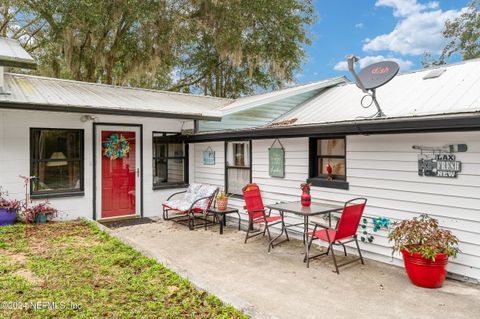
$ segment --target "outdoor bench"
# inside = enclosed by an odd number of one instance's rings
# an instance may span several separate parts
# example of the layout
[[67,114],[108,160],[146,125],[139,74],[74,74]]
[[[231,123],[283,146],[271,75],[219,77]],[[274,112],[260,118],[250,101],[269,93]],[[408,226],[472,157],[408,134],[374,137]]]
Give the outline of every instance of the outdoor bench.
[[[177,192],[173,194],[162,204],[163,212],[163,219],[175,221],[184,224],[186,223],[190,229],[195,229],[195,221],[196,215],[206,216],[208,211],[215,199],[215,197],[218,191],[218,187],[205,184],[191,183],[185,191]],[[168,216],[171,211],[178,213],[174,216]],[[178,195],[183,194],[183,197]],[[177,197],[176,200],[172,198]]]

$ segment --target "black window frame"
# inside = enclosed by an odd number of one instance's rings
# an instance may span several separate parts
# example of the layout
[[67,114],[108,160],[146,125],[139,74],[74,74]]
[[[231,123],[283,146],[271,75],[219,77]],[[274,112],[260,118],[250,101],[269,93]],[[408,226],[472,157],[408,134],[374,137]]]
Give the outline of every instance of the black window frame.
[[[247,139],[244,139],[240,140],[232,140],[224,141],[224,148],[225,172],[224,170],[225,178],[225,186],[224,188],[226,193],[230,196],[234,198],[243,198],[243,194],[238,194],[230,193],[228,190],[228,170],[231,169],[242,169],[249,170],[249,183],[252,183],[252,165],[253,167],[252,158],[252,140]],[[249,160],[249,165],[248,167],[242,166],[234,166],[236,165],[229,166],[228,163],[228,144],[230,143],[234,143],[236,142],[248,142],[249,144],[249,152],[248,156]]]
[[[189,144],[180,138],[181,133],[175,132],[152,131],[152,189],[156,190],[178,188],[183,188],[188,186],[189,180],[189,170],[188,172],[189,164],[188,160],[189,156]],[[183,169],[183,182],[169,183],[168,182],[161,185],[155,185],[154,178],[153,180],[154,167],[156,160],[160,160],[165,159],[167,163],[167,173],[168,171],[168,159],[183,159],[184,166]],[[169,157],[168,154],[168,144],[183,144],[184,148],[184,152],[183,156],[179,156]],[[166,152],[167,156],[163,157],[154,156],[154,149],[156,143],[162,143],[167,144]],[[164,136],[154,136],[157,134],[161,134]]]
[[64,161],[80,161],[80,189],[62,190],[33,191],[33,182],[30,183],[30,197],[33,199],[47,198],[64,197],[85,196],[85,178],[84,174],[85,156],[85,143],[84,145],[85,138],[84,129],[61,128],[39,127],[30,127],[30,138],[29,142],[30,148],[30,176],[34,176],[34,164],[42,162],[48,162],[53,161],[48,159],[34,159],[34,140],[35,132],[40,131],[75,131],[79,132],[79,158],[71,159],[64,159]]
[[[307,181],[314,186],[332,188],[342,189],[349,190],[349,184],[347,180],[347,144],[347,140],[346,136],[342,135],[343,136],[333,136],[311,137],[309,139],[309,177]],[[319,174],[320,170],[318,163],[321,158],[343,159],[345,163],[345,176],[333,176],[333,180],[327,180],[328,174]],[[344,156],[336,155],[318,155],[318,141],[323,140],[330,140],[333,139],[344,139]]]

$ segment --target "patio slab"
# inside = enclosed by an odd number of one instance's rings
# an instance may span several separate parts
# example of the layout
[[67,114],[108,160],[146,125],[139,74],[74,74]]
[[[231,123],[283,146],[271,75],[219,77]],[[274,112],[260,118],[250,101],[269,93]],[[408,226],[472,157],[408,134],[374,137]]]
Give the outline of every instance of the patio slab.
[[254,318],[370,318],[374,317],[391,318],[439,318],[437,316],[459,318],[478,318],[480,314],[480,286],[447,280],[441,289],[432,290],[416,287],[410,283],[403,269],[366,259],[365,266],[355,263],[340,269],[340,276],[332,272],[333,266],[331,258],[322,258],[311,262],[309,270],[303,263],[303,246],[301,241],[293,240],[275,248],[271,253],[267,255],[267,239],[261,237],[250,240],[247,244],[243,244],[245,232],[237,230],[233,227],[227,227],[223,235],[219,235],[217,227],[208,230],[200,229],[191,232],[185,227],[171,222],[160,221],[156,223],[130,226],[107,231],[150,257],[154,258],[190,281],[198,287],[216,295],[224,301],[243,311]]

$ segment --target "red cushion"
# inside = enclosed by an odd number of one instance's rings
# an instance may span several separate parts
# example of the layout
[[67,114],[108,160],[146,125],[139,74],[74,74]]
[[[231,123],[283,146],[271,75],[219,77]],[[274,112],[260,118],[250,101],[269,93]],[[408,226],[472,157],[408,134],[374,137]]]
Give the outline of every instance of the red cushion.
[[327,235],[327,230],[330,240],[330,242],[334,242],[335,240],[336,235],[336,231],[332,229],[327,229],[329,230],[323,229],[319,229],[321,230],[317,230],[314,232],[309,232],[308,235],[318,238],[324,241],[329,242]]

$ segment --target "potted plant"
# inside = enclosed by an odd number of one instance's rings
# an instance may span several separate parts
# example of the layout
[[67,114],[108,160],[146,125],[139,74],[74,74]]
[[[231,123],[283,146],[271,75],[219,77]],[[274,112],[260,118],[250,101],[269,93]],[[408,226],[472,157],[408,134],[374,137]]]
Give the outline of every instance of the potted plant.
[[0,226],[11,225],[15,222],[17,214],[17,212],[20,207],[20,202],[16,200],[9,200],[2,198],[0,198]]
[[43,224],[54,217],[58,214],[58,210],[50,206],[48,202],[45,202],[38,204],[24,209],[23,213],[24,223],[32,223]]
[[221,191],[217,194],[216,201],[218,210],[223,211],[224,211],[227,209],[228,203],[228,197],[229,197],[227,193],[223,191]]
[[394,223],[394,228],[388,237],[390,241],[394,241],[393,251],[400,251],[403,256],[406,272],[412,283],[418,286],[426,288],[438,288],[442,286],[446,276],[446,265],[450,256],[455,257],[459,251],[458,247],[458,240],[450,231],[440,228],[436,219],[432,218],[425,214],[412,219]]

